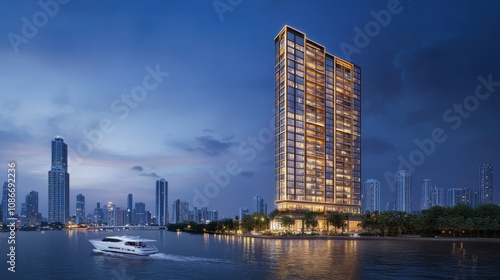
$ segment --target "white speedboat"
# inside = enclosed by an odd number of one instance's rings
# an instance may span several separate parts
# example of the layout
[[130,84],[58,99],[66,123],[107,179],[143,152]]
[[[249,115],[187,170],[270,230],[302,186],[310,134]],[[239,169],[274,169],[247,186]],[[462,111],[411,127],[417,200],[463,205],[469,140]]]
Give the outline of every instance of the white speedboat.
[[101,240],[94,239],[88,241],[98,250],[109,252],[121,253],[138,255],[142,255],[144,256],[158,253],[159,252],[154,246],[146,244],[150,242],[154,242],[157,240],[143,239],[138,236],[113,236],[109,237],[106,237]]

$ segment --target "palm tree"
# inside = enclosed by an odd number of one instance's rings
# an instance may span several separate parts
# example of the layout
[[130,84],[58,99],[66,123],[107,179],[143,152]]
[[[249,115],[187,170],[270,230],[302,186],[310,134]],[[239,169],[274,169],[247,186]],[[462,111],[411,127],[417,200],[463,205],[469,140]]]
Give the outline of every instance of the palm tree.
[[281,218],[281,222],[282,226],[287,228],[289,230],[291,226],[295,224],[295,220],[289,216],[282,216]]
[[327,218],[327,225],[331,223],[334,227],[335,231],[335,234],[337,234],[337,228],[338,228],[343,226],[343,222],[344,216],[343,214],[337,211],[333,211],[335,212],[329,212]]
[[312,223],[310,222],[313,220],[315,220],[314,214],[309,210],[307,209],[303,211],[302,220],[302,228],[301,230],[303,235],[304,233],[304,227],[306,224],[308,228]]

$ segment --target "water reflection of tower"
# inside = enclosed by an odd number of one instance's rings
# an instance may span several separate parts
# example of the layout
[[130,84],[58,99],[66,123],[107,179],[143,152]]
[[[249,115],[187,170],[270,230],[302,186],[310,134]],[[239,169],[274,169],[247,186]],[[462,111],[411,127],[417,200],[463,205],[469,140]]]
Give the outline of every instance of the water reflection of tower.
[[458,247],[456,243],[452,243],[452,255],[457,258],[457,266],[458,270],[456,274],[456,278],[463,278],[465,279],[470,277],[476,279],[475,274],[478,262],[478,257],[475,253],[469,256],[467,253],[462,241]]
[[272,255],[275,259],[271,261],[276,262],[276,269],[270,278],[277,279],[286,279],[295,277],[298,275],[307,275],[308,278],[319,279],[325,278],[324,271],[332,271],[328,278],[335,279],[346,279],[359,274],[360,269],[361,271],[357,250],[357,241],[353,240],[285,240],[288,242],[282,242],[280,252]]

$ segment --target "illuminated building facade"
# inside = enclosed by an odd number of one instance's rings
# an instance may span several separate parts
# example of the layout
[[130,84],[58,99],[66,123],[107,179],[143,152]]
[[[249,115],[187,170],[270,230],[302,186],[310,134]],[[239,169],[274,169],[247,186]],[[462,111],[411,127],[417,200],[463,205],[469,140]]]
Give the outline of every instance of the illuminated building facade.
[[360,213],[361,207],[361,70],[358,66],[327,53],[325,47],[307,38],[305,34],[286,25],[275,39],[275,201],[278,209],[307,209],[320,212],[341,211],[352,213]]

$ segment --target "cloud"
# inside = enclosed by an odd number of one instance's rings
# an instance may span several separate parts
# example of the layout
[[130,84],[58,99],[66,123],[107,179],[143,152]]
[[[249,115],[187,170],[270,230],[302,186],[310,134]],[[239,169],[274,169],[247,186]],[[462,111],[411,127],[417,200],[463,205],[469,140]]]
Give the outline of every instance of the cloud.
[[[228,149],[234,145],[234,143],[229,141],[232,137],[226,137],[222,140],[218,140],[210,136],[198,136],[200,137],[195,137],[195,139],[199,145],[195,150],[200,151],[210,156],[214,157],[224,153],[228,151]],[[194,149],[188,148],[185,150],[191,151]]]
[[252,171],[244,171],[240,172],[240,175],[246,177],[250,178],[254,176],[254,172]]
[[145,169],[140,166],[134,166],[130,169],[135,170],[141,172]]
[[393,144],[388,142],[381,138],[372,136],[368,136],[363,139],[363,152],[368,153],[379,155],[383,155],[384,154],[392,151],[396,149],[395,148]]
[[139,175],[141,176],[143,176],[150,177],[158,178],[161,177],[154,172],[150,173],[143,173]]

